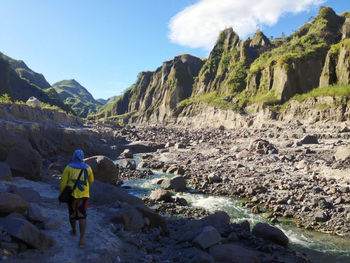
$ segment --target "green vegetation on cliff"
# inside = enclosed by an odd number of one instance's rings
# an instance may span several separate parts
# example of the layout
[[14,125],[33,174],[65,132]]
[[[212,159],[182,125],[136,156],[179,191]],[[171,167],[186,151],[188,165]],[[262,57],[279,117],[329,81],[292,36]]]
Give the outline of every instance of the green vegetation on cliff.
[[[106,110],[95,116],[101,118],[130,116],[131,121],[162,120],[176,116],[181,116],[181,112],[187,113],[192,110],[191,104],[203,102],[208,105],[224,109],[242,112],[247,111],[252,111],[267,107],[281,108],[282,104],[292,98],[302,98],[300,96],[318,96],[327,91],[316,88],[330,85],[334,83],[345,84],[349,83],[349,74],[350,34],[349,18],[349,13],[345,13],[339,16],[329,7],[322,7],[314,21],[308,22],[297,31],[286,38],[270,40],[259,29],[252,38],[241,41],[232,28],[227,28],[221,32],[213,49],[207,59],[199,61],[188,55],[183,55],[166,62],[154,72],[142,72],[138,77],[136,83],[121,96]],[[332,92],[343,93],[347,97],[346,92],[336,86],[332,86]],[[306,94],[295,97],[295,94]],[[329,53],[335,56],[328,57]]]
[[41,74],[36,73],[27,67],[24,62],[19,60],[15,60],[1,53],[0,54],[0,95],[7,93],[13,100],[18,101],[26,101],[29,97],[34,96],[42,102],[51,105],[56,106],[61,109],[67,113],[75,114],[74,112],[68,105],[64,104],[54,89],[52,89],[45,79]]
[[[1,95],[0,96],[0,104],[27,104],[23,101],[17,100],[12,100],[10,96],[6,93],[5,93]],[[45,109],[49,109],[56,110],[60,112],[67,113],[66,111],[65,111],[61,108],[57,106],[42,102],[40,102],[41,106],[41,108]],[[73,115],[70,113],[69,113],[69,114]]]

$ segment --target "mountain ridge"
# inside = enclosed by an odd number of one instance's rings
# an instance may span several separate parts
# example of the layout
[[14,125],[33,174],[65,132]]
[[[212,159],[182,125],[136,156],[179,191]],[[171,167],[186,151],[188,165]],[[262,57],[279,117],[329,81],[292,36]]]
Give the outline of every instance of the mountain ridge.
[[64,102],[69,105],[76,112],[79,117],[85,117],[89,114],[95,114],[98,110],[103,104],[95,100],[89,91],[78,82],[74,79],[70,79],[68,80],[64,80],[57,82],[52,85],[53,88]]
[[[196,112],[190,110],[192,104],[201,103],[203,109],[208,105],[227,110],[232,110],[244,113],[253,113],[265,107],[271,107],[278,110],[282,104],[286,103],[297,94],[307,93],[316,88],[338,84],[345,85],[350,84],[350,66],[348,62],[350,51],[348,40],[350,33],[350,26],[349,11],[339,16],[329,7],[322,7],[314,20],[304,25],[296,32],[284,39],[269,40],[259,29],[252,38],[241,40],[232,28],[227,28],[221,32],[215,45],[208,58],[202,61],[202,66],[197,73],[187,79],[187,83],[192,83],[192,87],[187,87],[186,96],[166,98],[178,83],[189,75],[174,74],[172,79],[173,85],[164,86],[164,79],[156,76],[164,65],[153,72],[140,73],[137,82],[115,101],[112,109],[106,110],[99,114],[91,117],[95,119],[106,118],[120,119],[127,122],[162,122],[175,121],[179,117],[187,115],[195,116],[200,110],[196,106]],[[152,96],[157,98],[163,103],[150,103]],[[164,87],[155,94],[152,86]],[[162,70],[161,76],[167,76],[168,72]],[[138,101],[134,101],[137,96]],[[143,81],[143,85],[139,84]],[[177,56],[172,61],[176,60]]]

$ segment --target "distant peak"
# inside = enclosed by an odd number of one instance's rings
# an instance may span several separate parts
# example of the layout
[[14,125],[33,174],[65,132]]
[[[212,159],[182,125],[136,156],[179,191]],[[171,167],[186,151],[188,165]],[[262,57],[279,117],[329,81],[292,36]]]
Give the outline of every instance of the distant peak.
[[251,42],[251,46],[267,46],[271,44],[269,39],[266,37],[262,31],[258,29],[253,37],[253,38]]
[[319,10],[319,12],[316,18],[316,19],[323,18],[327,20],[329,20],[335,17],[337,17],[337,15],[331,7],[321,6]]

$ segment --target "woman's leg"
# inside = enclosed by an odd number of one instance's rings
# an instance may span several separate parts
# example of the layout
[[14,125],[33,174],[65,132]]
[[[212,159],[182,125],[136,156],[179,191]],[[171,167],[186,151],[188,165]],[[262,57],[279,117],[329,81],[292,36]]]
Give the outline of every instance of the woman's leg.
[[69,219],[71,226],[72,230],[71,231],[72,235],[76,235],[77,234],[76,229],[76,220],[74,219],[69,218],[71,219]]
[[76,235],[77,231],[76,233],[76,218],[75,220],[76,214],[74,206],[74,199],[72,200],[71,201],[67,203],[68,207],[69,215],[69,221],[72,229],[71,232],[74,235]]
[[82,245],[86,244],[85,243],[85,239],[86,223],[86,219],[79,219],[79,223],[80,235],[80,240],[79,244]]
[[77,208],[77,213],[79,220],[80,239],[79,244],[80,246],[84,246],[85,244],[85,240],[86,224],[87,226],[86,220],[88,204],[88,198],[81,198],[83,199],[79,199],[79,204]]

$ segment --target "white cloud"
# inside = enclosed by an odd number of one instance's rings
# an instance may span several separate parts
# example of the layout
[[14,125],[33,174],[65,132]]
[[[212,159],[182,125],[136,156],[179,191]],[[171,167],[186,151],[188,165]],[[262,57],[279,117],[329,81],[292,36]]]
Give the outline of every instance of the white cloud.
[[197,3],[189,6],[172,18],[169,25],[170,32],[169,37],[171,41],[183,45],[193,47],[200,47],[209,50],[212,48],[219,34],[219,32],[228,27],[233,27],[234,31],[241,37],[245,37],[247,34],[255,32],[257,28],[262,25],[272,25],[276,24],[280,16],[286,13],[297,13],[308,10],[311,6],[320,5],[326,0],[201,0]]

